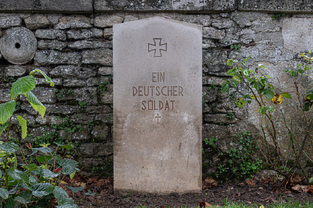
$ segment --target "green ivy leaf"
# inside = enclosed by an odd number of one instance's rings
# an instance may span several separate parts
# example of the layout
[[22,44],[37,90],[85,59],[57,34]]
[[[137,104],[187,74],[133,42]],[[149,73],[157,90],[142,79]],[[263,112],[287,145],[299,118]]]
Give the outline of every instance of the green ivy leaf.
[[58,177],[59,176],[58,172],[57,174],[52,172],[53,171],[51,171],[47,169],[43,169],[42,171],[43,175],[43,177],[48,178],[46,179]]
[[21,116],[17,115],[17,118],[22,129],[22,137],[23,139],[26,138],[27,134],[27,121],[23,118]]
[[285,98],[292,99],[292,98],[289,93],[285,92],[281,94],[283,95],[282,96]]
[[64,185],[72,191],[72,192],[76,193],[81,191],[85,189],[84,187],[71,187],[66,185]]
[[75,171],[78,164],[78,162],[74,160],[68,159],[63,159],[62,161],[61,159],[60,165],[62,166],[62,170],[61,172],[66,175],[68,175],[74,172]]
[[67,199],[67,200],[71,202],[68,202],[64,204],[56,206],[56,208],[78,208],[78,207],[75,203],[74,205],[74,200],[73,202],[71,201],[70,200],[72,199]]
[[51,148],[47,147],[43,147],[39,148],[32,148],[33,153],[30,155],[33,155],[39,151],[45,154],[48,153],[52,153],[53,151]]
[[33,185],[32,185],[31,189],[32,191],[32,195],[34,195],[36,197],[41,197],[46,196],[52,193],[53,191],[53,186],[49,183],[38,183]]
[[16,103],[13,99],[12,101],[7,102],[0,105],[0,124],[3,124],[7,122],[9,118],[13,115],[15,109]]
[[236,72],[236,69],[234,68],[229,70],[228,69],[227,74],[229,76],[234,76]]
[[43,118],[45,114],[46,108],[38,99],[32,92],[27,92],[29,93],[25,93],[27,94],[25,95],[27,99],[31,105],[42,117]]
[[230,83],[227,81],[226,81],[222,83],[222,87],[221,90],[223,94],[227,93],[229,91],[230,87]]
[[245,62],[249,60],[251,57],[251,55],[250,55],[245,59],[244,60]]
[[41,163],[45,164],[52,158],[54,157],[52,156],[36,156],[36,160]]
[[257,110],[263,115],[267,112],[268,108],[269,107],[263,106],[262,106]]
[[15,201],[21,204],[24,204],[25,205],[31,202],[31,192],[29,191],[20,191],[20,192],[19,196],[15,197],[14,200]]
[[237,87],[239,83],[238,81],[233,78],[230,80],[231,85],[235,87]]
[[67,144],[67,145],[55,142],[54,142],[56,145],[67,150],[69,150],[73,149],[73,146],[69,144]]
[[7,189],[1,188],[0,189],[0,197],[4,199],[8,199],[9,195],[9,193]]
[[272,100],[274,96],[274,95],[273,91],[268,88],[267,87],[264,91],[264,95],[268,100]]
[[311,69],[310,65],[306,64],[304,67],[304,70],[307,71],[311,70]]
[[227,65],[230,66],[232,65],[234,61],[232,59],[228,59],[227,61]]
[[235,103],[238,108],[240,108],[244,107],[245,104],[245,100],[241,98],[237,98],[239,99],[236,99]]
[[8,142],[10,143],[6,143],[0,144],[0,150],[2,150],[9,153],[13,153],[16,152],[19,147],[18,145],[12,142]]
[[10,94],[12,100],[15,100],[17,96],[21,94],[25,94],[29,92],[34,89],[36,85],[35,78],[33,76],[29,75],[30,76],[26,76],[19,79],[15,82],[13,83]]
[[8,175],[14,179],[14,180],[21,181],[28,183],[29,181],[29,177],[27,172],[21,171],[16,169],[14,170],[7,170]]
[[69,197],[67,193],[63,188],[56,186],[53,191],[54,197],[57,199],[58,203],[58,204],[62,204],[62,203],[65,199]]

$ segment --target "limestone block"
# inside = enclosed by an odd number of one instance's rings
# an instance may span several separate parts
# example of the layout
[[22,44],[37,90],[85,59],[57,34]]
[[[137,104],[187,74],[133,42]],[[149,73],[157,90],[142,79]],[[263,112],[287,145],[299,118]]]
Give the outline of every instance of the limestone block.
[[93,119],[96,121],[108,124],[113,124],[113,114],[111,113],[107,113],[105,114],[96,114],[95,118]]
[[86,81],[78,79],[65,79],[63,82],[63,86],[68,87],[81,87],[86,86]]
[[104,28],[103,33],[104,31],[104,38],[111,40],[112,40],[113,33],[113,29],[111,28]]
[[99,15],[101,16],[96,16],[94,24],[97,27],[111,27],[115,24],[122,23],[124,18],[120,16],[116,15]]
[[97,77],[91,77],[93,78],[89,78],[86,83],[88,87],[89,86],[98,86],[100,81],[98,80],[101,80]]
[[76,113],[80,112],[79,106],[63,105],[45,105],[47,109],[47,112],[52,114],[56,114],[67,115]]
[[105,48],[112,48],[112,42],[108,41],[98,41],[84,40],[80,40],[82,41],[77,41],[68,45],[69,48],[76,49],[88,49]]
[[312,49],[313,47],[313,41],[312,37],[313,35],[313,31],[312,26],[313,18],[287,18],[289,19],[284,19],[283,24],[282,32],[283,42],[284,47],[289,50],[295,53],[299,53],[301,51],[308,51]]
[[55,125],[59,124],[63,122],[63,119],[60,118],[56,116],[45,115],[45,116],[43,119],[39,114],[36,119],[36,123],[43,125],[47,124],[51,124]]
[[10,90],[8,89],[0,89],[0,103],[10,101]]
[[3,0],[1,1],[0,2],[0,11],[27,11],[31,12],[38,11],[51,11],[72,12],[92,12],[93,10],[93,5],[92,0],[52,0],[54,1],[48,0]]
[[21,76],[25,74],[26,72],[26,68],[24,66],[20,66],[14,65],[12,66],[10,66],[6,67],[7,75],[8,76]]
[[112,108],[111,108],[107,105],[101,105],[99,106],[87,106],[87,108],[85,110],[86,113],[92,114],[107,113],[112,113]]
[[[79,113],[75,115],[71,115],[70,118],[75,123],[81,124],[85,124],[85,125],[89,123],[94,121],[95,119],[95,115],[87,114],[83,113]],[[81,112],[83,111],[80,108]]]
[[204,27],[203,30],[203,38],[219,39],[217,40],[219,40],[224,38],[225,36],[226,35],[224,30],[219,30],[212,27]]
[[94,50],[84,50],[82,53],[82,63],[87,64],[99,64],[103,65],[112,66],[113,62],[113,54],[112,50],[108,49],[98,49]]
[[104,37],[103,36],[103,31],[101,29],[93,28],[92,29],[88,29],[72,30],[67,31],[67,35],[68,39],[72,39],[76,40],[81,39],[98,38]]
[[48,49],[63,50],[67,45],[66,43],[61,41],[55,40],[42,40],[38,41],[38,48],[41,49]]
[[41,14],[34,14],[36,15],[32,15],[24,20],[27,28],[28,28],[32,30],[42,28],[46,28],[50,26],[50,22],[46,16]]
[[247,11],[257,11],[284,12],[300,12],[298,11],[305,12],[312,12],[312,10],[313,2],[309,0],[302,1],[288,0],[280,0],[272,1],[262,0],[258,1],[252,0],[240,0],[242,1],[238,1],[238,10]]
[[78,28],[90,28],[92,27],[90,18],[89,18],[85,16],[79,15],[76,15],[72,16],[65,16],[59,19],[59,23],[56,25],[56,29],[61,29]]
[[44,39],[53,39],[51,40],[55,39],[63,41],[66,40],[66,36],[65,32],[61,30],[47,29],[38,29],[37,31],[36,29],[35,35],[37,38]]
[[169,10],[172,8],[172,4],[171,6],[172,1],[171,0],[167,0],[143,1],[135,1],[121,0],[117,1],[103,0],[95,0],[95,4],[94,4],[96,12],[97,11],[101,11],[122,10],[128,11],[149,10]]
[[[21,26],[22,22],[21,18],[17,15],[11,14],[0,14],[0,28],[6,28],[18,26]],[[1,2],[0,4],[0,11],[1,9]]]
[[37,47],[37,40],[34,35],[29,29],[22,27],[17,27],[15,28],[11,28],[6,31],[5,35],[1,38],[0,43],[0,50],[4,58],[10,62],[10,63],[17,64],[24,64],[32,60],[35,54]]
[[[50,84],[46,82],[44,78],[36,78],[36,85],[39,86],[50,86]],[[55,86],[62,86],[63,84],[63,82],[61,78],[52,78],[53,83],[54,81]]]
[[61,64],[79,64],[80,62],[81,57],[80,53],[76,52],[62,52],[51,50],[42,50],[44,51],[40,51],[36,52],[35,58],[34,58],[36,66],[37,65],[42,65]]
[[89,143],[84,143],[86,144],[81,144],[79,148],[79,152],[83,155],[89,157],[87,156],[92,157],[94,156],[94,148],[96,145],[97,144]]
[[56,89],[54,88],[50,88],[38,87],[34,89],[33,92],[37,97],[43,104],[48,103],[46,104],[51,104],[56,102],[56,98],[55,93]]
[[99,139],[105,140],[107,137],[109,133],[109,127],[107,125],[103,124],[102,125],[98,125],[94,126],[91,132],[91,134],[94,138]]
[[75,76],[75,70],[80,68],[77,67],[72,65],[60,65],[62,66],[58,66],[51,70],[49,74],[50,74],[51,77],[71,77]]
[[100,75],[112,75],[113,73],[113,68],[111,67],[100,67],[98,73]]
[[97,88],[95,87],[86,87],[88,88],[75,89],[74,91],[74,95],[77,101],[84,102],[88,102],[86,103],[90,104],[94,105],[98,103],[97,100]]
[[230,11],[235,9],[236,5],[236,1],[234,0],[207,1],[201,0],[166,0],[144,1],[135,1],[121,0],[117,1],[103,0],[95,0],[95,11],[110,11],[114,10],[135,11],[141,10],[150,11],[182,11],[180,10],[189,11],[201,11],[206,10],[213,11],[211,10],[220,11]]
[[94,143],[94,155],[97,156],[103,157],[104,156],[108,156],[113,154],[113,144],[111,143],[104,144],[102,143]]
[[232,118],[227,118],[227,114],[205,114],[204,117],[204,121],[211,124],[220,124],[224,125],[231,124],[235,124],[237,120],[236,118],[230,119]]
[[112,104],[113,102],[113,86],[111,85],[109,85],[108,84],[107,89],[108,90],[101,92],[100,97],[101,103],[108,104]]

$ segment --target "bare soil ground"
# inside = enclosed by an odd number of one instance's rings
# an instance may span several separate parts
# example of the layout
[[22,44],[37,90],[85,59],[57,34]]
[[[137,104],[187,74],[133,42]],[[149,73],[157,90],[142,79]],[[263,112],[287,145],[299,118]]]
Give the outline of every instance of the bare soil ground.
[[77,193],[69,192],[80,208],[105,208],[144,207],[156,207],[165,208],[182,206],[185,207],[198,207],[203,201],[213,205],[222,205],[227,202],[240,202],[247,205],[254,204],[266,206],[281,201],[285,202],[292,201],[313,203],[313,194],[303,191],[292,191],[292,187],[278,187],[270,178],[261,180],[257,179],[247,180],[240,183],[231,183],[231,182],[219,184],[212,179],[205,180],[203,183],[203,188],[202,193],[196,194],[173,194],[167,195],[145,194],[132,194],[128,192],[122,193],[123,192],[114,193],[113,188],[113,179],[96,177],[90,178],[79,176],[74,179],[67,182],[71,186],[86,186],[86,189]]

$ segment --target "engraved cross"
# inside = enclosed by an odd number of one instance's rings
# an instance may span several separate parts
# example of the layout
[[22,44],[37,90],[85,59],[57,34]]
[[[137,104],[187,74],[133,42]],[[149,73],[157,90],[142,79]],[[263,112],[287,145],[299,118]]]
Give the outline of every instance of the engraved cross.
[[148,43],[148,52],[150,52],[154,51],[154,57],[162,57],[162,55],[161,51],[167,51],[167,43],[163,43],[163,44],[161,43],[162,39],[163,38],[153,38],[154,44]]
[[160,123],[161,116],[159,114],[158,112],[155,118],[157,119],[157,123]]

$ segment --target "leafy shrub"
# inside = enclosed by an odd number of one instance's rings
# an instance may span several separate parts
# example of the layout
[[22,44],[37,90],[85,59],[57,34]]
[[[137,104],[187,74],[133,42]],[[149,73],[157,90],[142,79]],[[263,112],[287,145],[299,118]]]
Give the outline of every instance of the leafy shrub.
[[[43,118],[45,114],[46,108],[31,91],[37,86],[34,75],[39,74],[43,75],[46,82],[53,87],[54,83],[45,73],[38,69],[35,69],[27,76],[21,78],[13,83],[10,93],[11,100],[0,105],[0,135],[5,132],[6,134],[6,141],[0,144],[0,198],[1,207],[11,207],[9,208],[19,207],[23,205],[27,207],[34,205],[37,207],[48,207],[51,199],[55,198],[58,204],[56,208],[73,208],[78,207],[68,195],[65,190],[59,186],[62,179],[65,175],[73,175],[78,170],[76,161],[69,159],[64,159],[57,154],[58,148],[63,148],[70,150],[72,146],[56,143],[56,151],[45,145],[39,148],[32,148],[31,144],[26,144],[26,149],[13,141],[9,141],[9,134],[13,118],[17,119],[21,127],[23,139],[27,136],[27,122],[22,116],[14,114],[18,101],[21,96],[25,96],[28,101],[31,105]],[[22,156],[16,154],[17,150],[21,152]],[[32,153],[26,156],[27,151]]]
[[[298,99],[293,100],[291,96],[288,92],[277,92],[274,88],[269,79],[269,76],[263,74],[262,69],[266,69],[264,66],[260,65],[254,69],[249,69],[246,64],[250,57],[242,61],[230,59],[227,60],[227,65],[232,67],[227,73],[231,78],[223,83],[221,90],[223,94],[227,93],[231,88],[245,87],[248,91],[245,95],[236,98],[235,103],[239,109],[254,101],[259,107],[258,112],[263,116],[265,125],[261,127],[263,134],[262,140],[265,145],[264,151],[261,151],[264,157],[265,162],[269,168],[274,170],[286,178],[282,183],[289,183],[296,170],[300,170],[307,179],[308,182],[308,177],[303,168],[300,162],[300,157],[305,156],[308,160],[313,161],[305,151],[305,147],[312,141],[311,129],[313,120],[305,113],[310,110],[313,103],[313,95],[312,82],[307,88],[300,92],[298,84],[299,79],[296,79],[300,76],[306,76],[306,74],[312,70],[310,65],[313,60],[312,50],[308,53],[302,53],[298,55],[305,60],[304,64],[298,64],[296,69],[285,69],[285,72],[290,75],[295,88],[296,95]],[[303,119],[304,137],[300,138],[294,131],[292,120],[287,122],[284,111],[281,111],[282,120],[278,121],[281,123],[274,122],[274,112],[278,107],[282,103],[283,99],[289,99],[296,102],[293,106],[295,106],[295,111],[300,110]],[[278,138],[284,135],[279,135],[278,126],[284,126],[287,130],[289,134],[288,151],[284,156],[278,142]],[[268,136],[270,140],[266,140]]]

